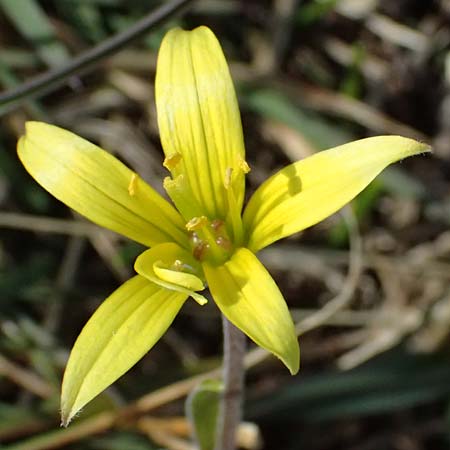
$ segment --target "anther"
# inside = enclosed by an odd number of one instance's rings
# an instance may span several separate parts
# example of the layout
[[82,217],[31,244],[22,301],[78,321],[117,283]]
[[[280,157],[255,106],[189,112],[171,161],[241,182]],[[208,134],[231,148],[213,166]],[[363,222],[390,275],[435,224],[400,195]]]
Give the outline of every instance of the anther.
[[182,159],[182,155],[180,153],[176,152],[164,158],[163,166],[167,168],[171,172],[181,160]]
[[193,217],[186,225],[186,229],[189,231],[199,230],[205,226],[208,222],[208,220],[206,216],[202,216],[198,217]]
[[137,183],[138,177],[136,173],[132,173],[131,179],[128,186],[128,192],[130,196],[134,196],[136,195],[137,187]]
[[243,159],[242,159],[239,164],[240,169],[246,174],[250,172],[251,171],[250,167],[247,162]]
[[171,267],[173,269],[171,270],[179,271],[183,271],[184,267],[184,263],[180,260],[178,260],[178,259],[174,261]]

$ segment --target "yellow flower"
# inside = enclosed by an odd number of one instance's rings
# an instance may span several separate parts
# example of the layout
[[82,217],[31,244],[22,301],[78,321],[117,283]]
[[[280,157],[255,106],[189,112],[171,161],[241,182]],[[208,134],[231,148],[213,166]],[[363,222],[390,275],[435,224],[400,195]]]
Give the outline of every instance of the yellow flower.
[[429,151],[426,145],[399,136],[384,136],[360,140],[325,151],[288,166],[271,177],[254,193],[242,214],[246,174],[249,169],[246,163],[239,110],[227,65],[219,43],[207,27],[200,27],[190,32],[175,28],[165,36],[159,53],[156,80],[156,99],[160,134],[165,156],[164,165],[172,175],[164,180],[164,187],[176,209],[133,172],[104,150],[65,130],[44,123],[28,122],[25,135],[18,142],[18,155],[29,173],[55,197],[94,222],[124,235],[151,248],[138,257],[135,264],[137,275],[117,289],[97,310],[83,329],[72,350],[62,386],[62,423],[67,424],[76,412],[135,364],[162,336],[188,297],[203,305],[207,301],[199,292],[207,286],[221,312],[257,344],[279,357],[293,374],[299,369],[299,347],[287,306],[276,284],[256,256],[257,252],[275,241],[309,227],[335,212],[367,186],[387,165],[407,156]]

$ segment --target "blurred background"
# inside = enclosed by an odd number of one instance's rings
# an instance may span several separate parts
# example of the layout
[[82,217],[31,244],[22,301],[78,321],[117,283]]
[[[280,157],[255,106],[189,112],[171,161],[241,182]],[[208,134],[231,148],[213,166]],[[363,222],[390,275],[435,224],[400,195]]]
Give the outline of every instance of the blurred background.
[[[115,154],[161,192],[164,171],[156,121],[153,87],[157,51],[165,30],[178,25],[188,29],[204,23],[217,34],[229,62],[240,102],[249,165],[248,196],[269,175],[290,162],[353,139],[379,134],[400,134],[432,144],[434,155],[411,158],[386,170],[344,211],[297,236],[271,246],[260,255],[286,297],[301,336],[302,368],[294,378],[278,361],[255,352],[246,379],[245,421],[253,423],[239,441],[245,449],[450,450],[450,119],[450,0],[202,0],[187,2],[181,14],[171,15],[132,41],[116,45],[107,39],[133,28],[137,21],[167,2],[145,0],[0,0],[0,270],[0,448],[13,450],[64,449],[109,450],[193,449],[184,415],[185,395],[197,384],[197,376],[219,367],[221,359],[221,320],[213,302],[202,308],[188,301],[167,334],[143,360],[82,412],[68,429],[59,428],[59,388],[68,353],[84,323],[104,298],[133,274],[133,260],[144,248],[84,221],[40,188],[20,165],[14,148],[27,120],[41,120],[62,126],[79,134]],[[25,83],[49,71],[54,75],[73,64],[69,76],[58,80],[51,78],[31,90]],[[88,69],[77,58],[107,40],[110,53],[96,55]]]

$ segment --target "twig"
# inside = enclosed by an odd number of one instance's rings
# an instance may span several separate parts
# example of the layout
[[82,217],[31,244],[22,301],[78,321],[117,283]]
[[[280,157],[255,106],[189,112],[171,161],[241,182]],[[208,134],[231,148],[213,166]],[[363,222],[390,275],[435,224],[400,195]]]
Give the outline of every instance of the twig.
[[[346,309],[339,311],[323,323],[322,326],[342,327],[344,328],[365,327],[372,322],[374,318],[374,314],[373,310],[356,310]],[[294,320],[298,321],[301,319],[305,319],[310,316],[315,314],[318,310],[314,309],[309,309],[298,308],[290,310]],[[387,321],[390,317],[382,313],[381,318]]]
[[26,214],[1,212],[0,215],[0,228],[7,228],[25,230],[35,232],[62,234],[77,236],[87,236],[101,232],[104,232],[104,229],[90,223],[73,220],[57,219],[49,217]]
[[54,388],[37,375],[19,366],[6,358],[2,355],[0,355],[0,374],[8,378],[15,383],[21,386],[25,389],[44,399],[52,396],[54,392]]
[[[192,445],[192,444],[176,435],[169,427],[164,419],[156,419],[149,417],[144,417],[138,420],[137,425],[138,430],[146,434],[153,441],[159,445],[161,445],[171,450],[197,450],[196,446]],[[188,424],[185,423],[186,429]]]
[[98,414],[91,418],[73,425],[69,428],[59,429],[49,433],[35,437],[18,444],[3,447],[3,450],[51,450],[59,448],[70,443],[75,442],[85,437],[100,433],[107,430],[113,426],[117,415],[112,412],[107,412]]
[[175,0],[169,3],[163,3],[161,7],[150,13],[131,27],[120,33],[115,35],[76,57],[66,64],[62,66],[37,76],[29,81],[0,95],[0,105],[15,103],[26,98],[40,96],[53,90],[69,77],[82,71],[117,51],[157,26],[180,11],[184,7],[193,0]]
[[405,24],[399,23],[384,15],[378,14],[371,14],[367,19],[365,25],[370,31],[384,40],[399,46],[406,48],[415,52],[423,53],[429,45],[430,39],[423,33],[407,26]]

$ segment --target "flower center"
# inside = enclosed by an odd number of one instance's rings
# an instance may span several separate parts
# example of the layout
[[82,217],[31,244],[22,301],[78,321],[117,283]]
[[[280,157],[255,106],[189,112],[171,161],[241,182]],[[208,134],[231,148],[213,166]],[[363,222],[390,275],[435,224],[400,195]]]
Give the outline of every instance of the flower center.
[[214,219],[211,221],[205,216],[193,217],[186,225],[189,235],[190,242],[192,249],[192,253],[195,259],[201,262],[206,261],[218,266],[228,260],[231,255],[233,250],[233,246],[226,229],[225,222],[220,219]]

